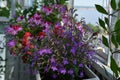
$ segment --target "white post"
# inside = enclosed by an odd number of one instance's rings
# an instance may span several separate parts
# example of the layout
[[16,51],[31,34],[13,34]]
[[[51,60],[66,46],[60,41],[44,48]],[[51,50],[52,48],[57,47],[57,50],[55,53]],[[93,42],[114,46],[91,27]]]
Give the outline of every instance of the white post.
[[74,0],[69,0],[69,5],[68,9],[71,9],[71,11],[70,15],[73,16],[73,12],[74,4]]
[[13,18],[15,15],[15,11],[16,7],[15,9],[16,5],[15,7],[16,3],[16,0],[10,0],[12,1],[11,4],[11,16],[9,17]]
[[36,76],[36,80],[41,80],[41,79],[39,71],[37,71]]
[[69,8],[74,8],[74,0],[70,0],[69,6],[71,7]]

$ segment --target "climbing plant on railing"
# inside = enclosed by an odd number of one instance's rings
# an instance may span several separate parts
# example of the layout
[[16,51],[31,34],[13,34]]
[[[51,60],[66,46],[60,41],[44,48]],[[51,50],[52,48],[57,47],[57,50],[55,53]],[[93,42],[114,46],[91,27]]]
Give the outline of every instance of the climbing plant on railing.
[[[120,0],[117,5],[116,0],[111,0],[111,1],[109,0],[108,9],[107,11],[105,8],[100,5],[96,4],[95,6],[98,12],[99,12],[105,15],[104,19],[99,18],[98,20],[100,27],[101,27],[107,32],[108,36],[108,38],[103,35],[102,34],[102,39],[103,43],[107,48],[108,46],[108,48],[110,52],[110,54],[109,52],[110,56],[109,58],[111,59],[110,66],[111,70],[112,70],[115,77],[118,78],[120,72],[120,68],[117,64],[113,57],[113,54],[120,53],[120,50],[118,48],[120,44],[120,19],[117,20],[115,24],[116,25],[111,25],[112,21],[111,23],[111,17],[116,17],[115,15],[119,10],[120,12]],[[112,26],[114,29],[111,29]],[[112,8],[112,12],[110,11]]]

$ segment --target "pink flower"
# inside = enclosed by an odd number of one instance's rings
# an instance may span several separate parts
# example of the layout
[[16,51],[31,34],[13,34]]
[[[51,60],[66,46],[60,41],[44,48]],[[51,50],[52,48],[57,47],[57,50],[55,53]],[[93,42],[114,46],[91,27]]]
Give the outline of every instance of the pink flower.
[[42,19],[40,14],[36,13],[33,17],[33,22],[37,25],[41,24],[42,23]]
[[77,29],[83,33],[83,35],[85,31],[84,30],[81,24],[80,23],[76,23],[75,25]]
[[17,19],[17,21],[22,21],[24,18],[24,16],[19,16]]
[[22,27],[19,25],[10,25],[9,27],[5,29],[6,33],[13,35],[15,35],[20,31],[22,31]]
[[53,11],[52,7],[50,7],[42,6],[42,10],[41,8],[42,12],[46,13],[46,15],[50,15]]

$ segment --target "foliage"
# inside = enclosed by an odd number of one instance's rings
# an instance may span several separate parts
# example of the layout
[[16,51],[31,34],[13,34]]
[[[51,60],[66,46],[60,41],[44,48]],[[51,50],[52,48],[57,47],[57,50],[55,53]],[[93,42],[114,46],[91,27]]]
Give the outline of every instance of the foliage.
[[2,8],[0,6],[0,16],[7,17],[9,17],[10,13],[10,10],[7,8],[6,7]]
[[21,57],[24,63],[28,63],[35,70],[40,70],[40,73],[45,76],[46,74],[50,73],[50,75],[54,78],[61,78],[59,77],[63,78],[57,80],[74,80],[77,76],[77,78],[81,78],[84,76],[83,71],[84,73],[83,68],[85,64],[90,65],[93,58],[93,56],[95,52],[93,48],[94,46],[88,43],[92,39],[92,35],[91,38],[84,39],[86,33],[93,34],[90,31],[83,27],[82,22],[82,21],[79,22],[75,20],[74,16],[71,16],[71,15],[65,4],[64,0],[56,0],[58,1],[55,5],[52,1],[47,3],[43,2],[48,5],[42,5],[39,11],[38,9],[39,7],[34,5],[34,6],[24,10],[19,14],[14,17],[15,18],[11,20],[11,22],[10,26],[5,29],[7,35],[11,37],[12,38],[8,40],[7,46],[9,47],[10,53],[12,55]]
[[[120,52],[120,49],[119,51],[118,47],[120,44],[120,19],[117,20],[114,26],[114,28],[112,31],[111,27],[110,23],[111,25],[110,21],[111,17],[115,16],[115,12],[116,14],[120,9],[120,0],[118,4],[116,4],[116,0],[111,0],[110,3],[109,3],[113,11],[112,14],[108,9],[108,11],[103,7],[99,5],[95,5],[95,6],[98,11],[99,12],[108,16],[109,17],[104,17],[104,20],[103,20],[99,18],[99,23],[100,27],[102,27],[107,33],[109,37],[108,39],[104,37],[103,38],[103,44],[108,47],[111,53],[112,53],[111,57],[111,61],[110,65],[111,63],[110,67],[113,72],[114,72],[114,76],[117,78],[120,72],[120,69],[117,64],[113,57],[113,54],[118,53]],[[110,46],[113,44],[114,45],[114,49],[113,46]]]
[[99,33],[100,32],[100,28],[99,27],[94,25],[90,23],[86,24],[91,28],[93,32],[98,32]]
[[9,18],[10,14],[11,2],[10,0],[7,0],[7,6],[5,7],[0,7],[0,16]]

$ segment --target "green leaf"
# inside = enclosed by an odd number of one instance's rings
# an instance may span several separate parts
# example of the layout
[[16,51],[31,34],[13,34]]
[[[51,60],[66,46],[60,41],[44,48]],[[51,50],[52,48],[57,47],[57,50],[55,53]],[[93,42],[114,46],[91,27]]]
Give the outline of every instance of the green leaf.
[[98,12],[103,13],[101,14],[106,14],[107,16],[108,13],[102,6],[95,4],[95,6]]
[[117,43],[120,44],[120,18],[116,23],[114,29],[114,31],[116,35],[115,35]]
[[112,9],[115,10],[116,10],[116,0],[111,0],[110,4]]
[[22,7],[17,1],[16,6],[16,8],[18,8],[22,9]]
[[111,40],[115,47],[116,48],[118,48],[118,44],[114,35],[113,33],[111,39]]
[[99,17],[99,23],[101,27],[105,30],[107,30],[107,28],[105,26],[105,22],[101,19]]
[[114,29],[116,31],[120,30],[120,18],[116,23]]
[[102,41],[105,46],[109,47],[108,40],[106,37],[102,36]]
[[116,40],[119,45],[120,45],[120,32],[117,32],[115,38],[116,36]]
[[0,7],[0,16],[6,17],[9,18],[10,14],[10,9],[5,8],[7,7],[3,8]]
[[109,25],[109,20],[106,16],[104,19],[106,24]]
[[117,78],[118,76],[118,69],[119,69],[117,64],[115,60],[114,60],[112,56],[111,55],[111,60],[110,67],[111,69],[114,73]]

